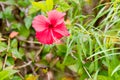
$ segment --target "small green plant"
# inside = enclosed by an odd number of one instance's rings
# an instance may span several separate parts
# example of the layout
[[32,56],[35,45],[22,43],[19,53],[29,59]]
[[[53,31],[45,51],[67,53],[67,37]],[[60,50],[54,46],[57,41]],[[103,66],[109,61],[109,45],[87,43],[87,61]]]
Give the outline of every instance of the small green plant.
[[13,69],[13,67],[8,67],[6,68],[1,71],[0,72],[0,80],[10,80],[10,77],[11,79],[13,75],[17,72],[19,71]]

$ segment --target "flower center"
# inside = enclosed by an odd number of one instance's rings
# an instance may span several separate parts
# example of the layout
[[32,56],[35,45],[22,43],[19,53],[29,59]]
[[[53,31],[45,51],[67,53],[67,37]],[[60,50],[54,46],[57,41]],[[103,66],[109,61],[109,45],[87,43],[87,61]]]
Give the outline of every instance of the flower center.
[[51,24],[50,23],[49,28],[53,28],[53,25]]

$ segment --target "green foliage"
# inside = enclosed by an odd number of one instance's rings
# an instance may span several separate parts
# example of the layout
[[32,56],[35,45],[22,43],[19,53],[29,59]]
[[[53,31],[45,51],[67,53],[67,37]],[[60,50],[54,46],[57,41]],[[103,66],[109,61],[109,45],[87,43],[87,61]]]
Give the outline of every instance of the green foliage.
[[28,30],[31,26],[32,21],[32,17],[30,16],[29,16],[24,19],[25,25],[25,26]]
[[58,11],[62,11],[63,12],[68,10],[69,8],[70,10],[70,6],[68,5],[69,4],[64,1],[62,1],[57,4],[59,5],[57,9]]
[[66,45],[58,45],[56,46],[57,48],[57,55],[60,56],[64,56],[66,52]]
[[25,7],[29,6],[30,2],[30,0],[19,0],[17,1],[18,5],[19,5],[23,7]]
[[14,61],[14,60],[12,57],[8,57],[6,63],[6,65],[11,66],[15,64]]
[[0,58],[0,71],[2,68],[2,64],[3,66],[2,62],[2,58]]
[[65,0],[58,1],[60,0],[56,1],[58,0],[55,1],[51,0],[45,0],[47,1],[34,2],[35,1],[31,2],[32,4],[31,9],[30,7],[29,14],[31,14],[37,12],[40,10],[44,12],[47,12],[53,9],[55,4],[53,3],[56,3],[58,5],[56,9],[57,10],[64,12],[68,10],[69,8],[70,10],[70,6],[68,5],[69,4],[64,1]]
[[54,0],[46,0],[47,10],[48,11],[49,11],[53,9],[53,4],[54,6],[53,1]]
[[[120,80],[120,61],[119,63],[120,55],[120,26],[119,28],[120,22],[120,0],[112,0],[106,4],[103,0],[100,0],[100,2],[96,3],[91,0],[35,0],[1,0],[0,3],[0,71],[0,80],[22,80],[20,76],[16,74],[17,70],[13,70],[13,67],[8,67],[13,65],[15,69],[20,69],[20,74],[24,75],[26,76],[21,76],[24,78],[29,75],[34,78],[38,78],[33,74],[39,75],[38,79],[46,75],[53,74],[49,72],[54,72],[53,77],[57,80],[62,79],[62,77],[68,74],[75,78],[75,80]],[[32,27],[32,21],[35,16],[39,14],[46,15],[48,11],[55,10],[53,9],[66,13],[65,19],[65,23],[69,31],[70,36],[66,38],[65,37],[60,40],[62,44],[44,45],[38,42],[35,38],[35,32]],[[19,33],[12,38],[10,36],[14,31]]]
[[34,13],[40,10],[41,8],[42,11],[46,11],[46,9],[45,4],[46,6],[45,2],[32,2],[32,6],[29,11],[29,15],[30,14]]
[[[27,38],[29,36],[30,32],[30,30],[28,30],[25,26],[21,26],[19,30],[20,35],[24,37],[25,38]],[[31,23],[30,22],[30,24],[31,24]]]
[[6,68],[2,71],[0,71],[0,80],[5,80],[5,79],[10,77],[12,75],[16,73],[17,71],[12,69],[12,67],[7,67],[9,68]]
[[40,10],[41,10],[45,12],[49,11],[53,9],[53,4],[54,6],[53,0],[45,0],[47,1],[34,2],[34,1],[30,3],[32,3],[32,7],[30,9],[29,13],[31,14],[36,12]]
[[3,18],[5,19],[9,19],[9,20],[13,19],[12,11],[11,7],[7,7],[7,9],[6,7],[3,13]]
[[10,80],[22,80],[19,76],[15,76]]
[[7,44],[3,42],[0,42],[0,52],[4,52],[2,51],[6,50]]

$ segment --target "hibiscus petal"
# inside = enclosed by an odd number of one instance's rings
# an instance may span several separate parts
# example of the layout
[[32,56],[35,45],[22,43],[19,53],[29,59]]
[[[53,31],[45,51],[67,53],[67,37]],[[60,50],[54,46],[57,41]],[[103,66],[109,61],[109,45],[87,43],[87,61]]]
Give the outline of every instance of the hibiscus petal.
[[46,30],[40,32],[36,32],[36,37],[40,43],[41,42],[43,44],[52,44],[54,41],[53,37],[51,33],[50,29],[46,29]]
[[62,23],[60,24],[55,27],[54,28],[54,32],[56,32],[64,36],[69,36],[70,35],[64,23]]
[[58,39],[62,38],[64,36],[59,33],[53,30],[54,31],[52,31],[55,38]]
[[42,15],[39,15],[35,17],[32,23],[32,25],[36,32],[37,31],[40,32],[38,31],[42,31],[46,29],[47,29],[50,23],[50,22],[46,17]]
[[62,13],[55,10],[48,12],[48,19],[50,20],[51,24],[56,25],[61,23],[65,21],[64,20],[65,13]]

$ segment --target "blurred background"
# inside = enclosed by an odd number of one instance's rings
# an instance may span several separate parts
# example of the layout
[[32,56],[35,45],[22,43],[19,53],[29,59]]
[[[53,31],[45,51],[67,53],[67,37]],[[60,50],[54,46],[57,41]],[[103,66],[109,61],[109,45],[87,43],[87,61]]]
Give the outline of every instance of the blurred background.
[[[0,80],[120,80],[120,43],[120,1],[118,0],[0,0]],[[65,19],[65,23],[69,32],[71,36],[62,38],[60,43],[58,43],[51,45],[44,45],[37,41],[35,37],[35,32],[31,24],[34,17],[40,14],[45,15],[49,11],[55,9],[61,12],[65,12],[66,14]]]

